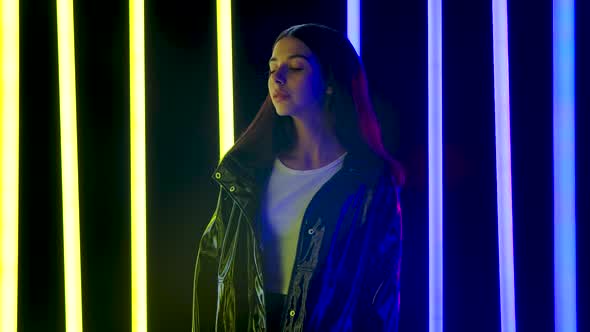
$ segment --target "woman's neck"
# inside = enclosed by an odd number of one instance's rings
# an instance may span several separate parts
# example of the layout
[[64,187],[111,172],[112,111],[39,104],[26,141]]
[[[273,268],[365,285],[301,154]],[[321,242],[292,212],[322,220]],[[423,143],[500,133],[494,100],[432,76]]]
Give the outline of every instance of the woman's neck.
[[302,121],[296,118],[293,118],[295,129],[295,142],[292,149],[278,156],[284,164],[290,168],[302,170],[313,169],[319,168],[328,164],[340,157],[346,152],[345,148],[341,145],[333,130],[326,124],[319,121]]

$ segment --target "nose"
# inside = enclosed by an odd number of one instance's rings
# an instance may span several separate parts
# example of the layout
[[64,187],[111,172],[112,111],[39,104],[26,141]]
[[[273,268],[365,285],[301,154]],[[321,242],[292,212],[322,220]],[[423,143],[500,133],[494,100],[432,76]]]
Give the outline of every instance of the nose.
[[284,85],[286,81],[286,78],[284,74],[284,70],[281,69],[283,68],[278,68],[273,74],[273,78],[274,82],[278,85]]

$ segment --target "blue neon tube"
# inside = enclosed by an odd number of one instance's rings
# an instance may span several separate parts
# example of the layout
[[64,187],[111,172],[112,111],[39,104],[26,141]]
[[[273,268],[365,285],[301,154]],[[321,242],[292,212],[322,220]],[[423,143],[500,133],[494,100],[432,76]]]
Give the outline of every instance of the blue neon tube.
[[495,118],[496,148],[497,205],[498,217],[498,243],[500,298],[501,324],[501,332],[516,332],[515,303],[514,272],[513,239],[512,191],[511,184],[511,161],[510,128],[509,81],[508,38],[507,15],[507,0],[493,0],[492,4],[493,22],[493,46],[494,80]]
[[359,57],[361,53],[360,42],[360,0],[347,0],[347,32],[348,38],[356,50]]
[[555,305],[555,332],[573,332],[577,331],[576,312],[576,287],[575,188],[575,68],[575,21],[574,0],[553,0],[553,90],[554,96],[553,117],[554,186],[554,283]]
[[429,198],[429,332],[443,332],[443,207],[442,186],[443,182],[442,159],[442,15],[441,0],[428,0],[428,126],[428,164]]

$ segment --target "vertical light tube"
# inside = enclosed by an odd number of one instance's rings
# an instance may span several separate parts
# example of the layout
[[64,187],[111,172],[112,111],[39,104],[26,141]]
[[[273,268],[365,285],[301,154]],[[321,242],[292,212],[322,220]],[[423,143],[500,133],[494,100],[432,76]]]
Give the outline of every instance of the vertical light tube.
[[18,252],[18,222],[19,132],[19,1],[9,0],[0,0],[0,7],[0,78],[0,155],[1,159],[0,166],[0,330],[4,332],[17,332]]
[[76,64],[74,46],[74,23],[73,0],[57,0],[57,33],[59,80],[60,135],[61,141],[61,168],[63,207],[64,274],[66,305],[66,331],[82,331],[82,294],[80,264],[80,219],[78,195],[78,144],[76,118]]
[[228,150],[233,146],[234,140],[233,101],[233,79],[232,48],[232,25],[231,0],[217,0],[216,4],[217,26],[218,75],[219,114],[220,154],[220,161]]
[[361,31],[360,23],[361,17],[360,12],[361,14],[360,0],[347,0],[347,32],[348,38],[355,49],[359,57],[361,53],[361,47],[360,43],[361,35]]
[[442,116],[442,0],[428,0],[428,91],[429,95],[428,102],[428,150],[429,196],[429,332],[443,332],[443,185]]
[[79,214],[78,167],[77,144],[76,98],[74,31],[73,0],[57,0],[58,63],[59,71],[60,134],[61,142],[61,155],[63,210],[64,271],[66,316],[66,331],[83,331],[82,314],[81,278]]
[[555,332],[573,332],[577,331],[576,310],[576,282],[575,189],[575,21],[574,0],[553,0],[553,81],[553,131],[554,177],[554,282],[555,310]]
[[493,28],[494,91],[495,105],[496,161],[497,191],[498,233],[499,267],[499,273],[501,316],[501,332],[516,332],[515,311],[513,238],[512,194],[511,179],[510,115],[509,98],[509,76],[508,43],[507,10],[507,0],[492,0]]
[[147,332],[147,289],[146,224],[147,220],[146,213],[146,155],[145,132],[145,60],[144,37],[144,0],[129,0],[130,65],[130,124],[131,178],[131,229],[132,281],[132,332]]

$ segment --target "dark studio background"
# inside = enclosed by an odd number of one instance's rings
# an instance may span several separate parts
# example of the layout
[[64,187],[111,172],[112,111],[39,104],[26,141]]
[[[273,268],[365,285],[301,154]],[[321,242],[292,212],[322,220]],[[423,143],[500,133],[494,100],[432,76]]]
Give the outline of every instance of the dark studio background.
[[[148,324],[150,331],[186,331],[190,329],[193,268],[198,241],[213,211],[218,189],[210,177],[218,159],[217,81],[214,1],[146,0],[146,65],[148,225]],[[497,242],[491,1],[445,0],[443,4],[443,67],[445,172],[444,212],[444,253],[445,331],[500,331]],[[85,331],[130,331],[130,218],[128,1],[112,0],[97,1],[75,0],[75,24],[83,309]],[[56,18],[54,0],[21,0],[21,77],[19,279],[19,331],[65,331],[64,304]],[[552,39],[551,0],[509,1],[510,83],[515,269],[518,331],[553,331]],[[427,22],[425,1],[364,1],[362,55],[378,117],[382,122],[385,144],[405,166],[409,181],[402,194],[404,236],[403,251],[400,331],[428,331],[427,100]],[[235,118],[236,136],[246,128],[266,95],[266,65],[275,36],[286,27],[305,22],[318,22],[346,31],[346,2],[342,0],[285,2],[233,0]],[[578,331],[590,331],[588,295],[589,157],[589,41],[589,1],[577,0],[577,161]]]

